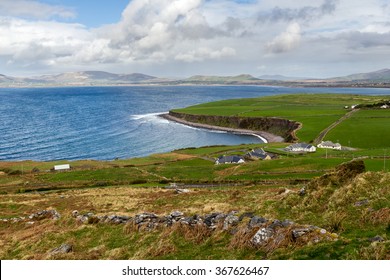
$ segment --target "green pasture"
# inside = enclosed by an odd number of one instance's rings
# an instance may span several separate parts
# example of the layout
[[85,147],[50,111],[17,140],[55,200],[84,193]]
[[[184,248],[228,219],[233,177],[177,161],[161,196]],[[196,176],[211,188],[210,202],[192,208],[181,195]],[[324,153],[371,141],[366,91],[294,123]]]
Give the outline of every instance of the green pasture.
[[354,113],[351,118],[345,120],[329,132],[325,138],[326,140],[339,141],[343,145],[360,148],[390,148],[390,110],[379,109],[377,110],[360,110]]
[[[389,96],[375,96],[353,95],[331,94],[292,94],[288,95],[283,95],[244,99],[226,100],[197,105],[182,109],[176,109],[172,111],[190,114],[230,116],[255,117],[277,117],[297,121],[302,123],[302,128],[297,131],[297,136],[301,142],[311,142],[325,129],[345,115],[350,110],[343,107],[359,104],[373,104],[390,98]],[[325,139],[330,140],[335,142],[339,140],[341,144],[359,148],[376,148],[389,147],[390,139],[390,110],[378,109],[367,110],[367,108],[353,113],[351,118],[345,120],[328,133]]]

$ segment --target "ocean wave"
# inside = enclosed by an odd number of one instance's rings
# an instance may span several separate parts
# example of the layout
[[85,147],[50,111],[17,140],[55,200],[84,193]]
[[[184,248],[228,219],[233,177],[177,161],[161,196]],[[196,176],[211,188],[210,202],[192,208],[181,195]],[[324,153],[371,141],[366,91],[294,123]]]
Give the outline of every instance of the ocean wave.
[[135,115],[131,115],[130,118],[133,120],[145,122],[166,123],[165,124],[169,123],[169,121],[158,116],[162,114],[166,114],[169,112],[159,112],[157,113],[139,114]]

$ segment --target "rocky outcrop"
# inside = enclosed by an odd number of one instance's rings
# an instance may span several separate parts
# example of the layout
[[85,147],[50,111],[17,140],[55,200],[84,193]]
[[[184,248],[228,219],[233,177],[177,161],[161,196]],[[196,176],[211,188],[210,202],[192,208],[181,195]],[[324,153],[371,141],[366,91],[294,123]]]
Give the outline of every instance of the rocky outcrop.
[[73,215],[78,222],[86,224],[99,223],[119,224],[130,225],[132,229],[140,232],[145,231],[157,230],[165,228],[171,228],[175,225],[186,227],[190,230],[195,230],[202,226],[210,232],[219,230],[227,232],[231,234],[242,242],[242,236],[246,238],[246,244],[252,247],[261,247],[270,250],[291,244],[302,245],[324,241],[333,241],[338,239],[337,234],[328,232],[324,229],[311,225],[301,225],[288,220],[281,221],[277,220],[269,220],[263,217],[257,216],[252,213],[245,213],[238,216],[238,211],[232,211],[228,213],[215,212],[201,216],[199,215],[185,216],[181,211],[173,211],[169,215],[163,216],[159,216],[153,213],[142,213],[134,216],[108,215],[97,216],[91,213]]
[[169,116],[182,120],[197,124],[202,124],[226,128],[246,130],[254,133],[259,132],[265,132],[282,137],[285,141],[290,142],[296,141],[295,130],[300,129],[300,123],[285,119],[269,117],[251,117],[229,116],[198,115],[188,114],[170,111]]
[[57,220],[61,218],[61,216],[55,209],[52,209],[48,210],[42,210],[34,213],[28,216],[15,217],[7,219],[0,219],[1,222],[8,222],[12,223],[21,222],[25,222],[28,224],[34,224],[36,220],[37,221],[48,219]]

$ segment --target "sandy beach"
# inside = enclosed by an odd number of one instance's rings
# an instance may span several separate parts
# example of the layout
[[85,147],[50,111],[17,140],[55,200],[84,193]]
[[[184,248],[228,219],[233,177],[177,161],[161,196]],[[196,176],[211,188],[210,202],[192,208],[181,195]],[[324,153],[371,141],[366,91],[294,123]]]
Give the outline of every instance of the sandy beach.
[[189,126],[199,128],[212,130],[223,131],[236,134],[240,134],[256,136],[266,143],[279,142],[284,142],[284,139],[280,136],[275,135],[264,131],[257,131],[241,129],[237,129],[225,127],[216,126],[205,124],[191,122],[178,118],[175,117],[168,114],[162,114],[158,116],[167,120],[172,121]]

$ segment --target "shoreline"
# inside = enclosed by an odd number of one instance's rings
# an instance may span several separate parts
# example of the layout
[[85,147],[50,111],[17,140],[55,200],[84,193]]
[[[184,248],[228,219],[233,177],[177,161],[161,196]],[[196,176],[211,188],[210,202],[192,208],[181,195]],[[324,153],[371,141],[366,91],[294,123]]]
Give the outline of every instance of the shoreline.
[[276,143],[285,142],[284,138],[281,137],[264,131],[255,131],[251,130],[239,129],[224,127],[216,126],[205,124],[191,122],[172,116],[168,114],[161,114],[157,116],[160,117],[169,121],[171,121],[192,127],[205,129],[210,130],[222,131],[235,134],[247,135],[254,136],[259,138],[265,143]]

